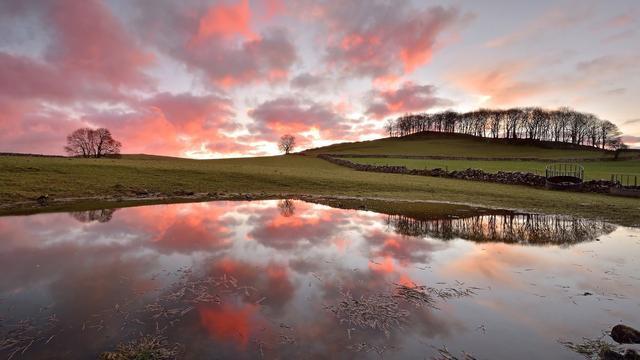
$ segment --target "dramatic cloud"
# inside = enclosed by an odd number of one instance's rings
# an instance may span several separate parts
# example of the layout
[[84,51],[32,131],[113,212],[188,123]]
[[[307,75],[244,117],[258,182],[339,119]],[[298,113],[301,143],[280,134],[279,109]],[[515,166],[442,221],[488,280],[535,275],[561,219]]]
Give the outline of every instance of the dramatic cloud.
[[408,1],[393,2],[373,1],[329,1],[320,8],[319,13],[322,20],[327,22],[329,37],[326,58],[328,65],[346,73],[376,78],[395,77],[411,72],[430,61],[438,42],[444,33],[459,24],[463,17],[458,9],[452,8],[434,7],[423,9],[414,9]]
[[68,72],[85,75],[92,80],[105,82],[115,86],[147,86],[149,79],[141,71],[152,62],[153,56],[149,53],[142,51],[125,30],[120,22],[102,2],[97,0],[78,1],[72,0],[58,0],[51,2],[51,7],[45,17],[54,29],[53,42],[47,49],[45,57],[47,61],[56,64]]
[[350,130],[349,121],[337,113],[328,105],[311,101],[302,101],[298,99],[285,97],[265,102],[249,111],[249,115],[255,122],[249,127],[252,134],[260,134],[264,140],[272,141],[284,133],[299,134],[314,130],[318,132],[324,139],[341,139],[346,137]]
[[372,92],[366,113],[375,118],[380,119],[392,114],[397,114],[406,112],[425,111],[437,106],[446,106],[452,104],[452,102],[436,96],[436,90],[435,86],[429,85],[418,85],[411,82],[405,82],[401,87],[395,90],[381,90]]
[[233,141],[226,133],[237,130],[238,126],[234,121],[233,105],[229,99],[215,95],[197,96],[190,94],[178,94],[160,93],[135,105],[134,111],[117,113],[112,111],[93,114],[86,117],[88,122],[112,128],[115,136],[122,139],[126,152],[167,154],[184,153],[191,151],[195,152],[193,156],[198,156],[197,152],[230,153],[248,151],[248,146]]
[[247,38],[255,38],[256,34],[252,31],[250,22],[251,18],[251,12],[249,6],[248,0],[242,0],[235,5],[219,4],[215,4],[211,6],[200,20],[198,26],[198,32],[195,40],[198,41],[214,36],[222,36],[239,34]]
[[549,86],[543,82],[538,80],[530,80],[523,76],[533,66],[528,62],[508,62],[490,68],[473,70],[452,74],[452,80],[464,89],[475,94],[488,103],[494,105],[503,105],[514,104],[524,99],[530,98],[547,90]]
[[[132,0],[46,0],[0,1],[0,151],[62,154],[66,135],[79,126],[107,126],[123,145],[123,151],[203,158],[275,154],[277,138],[286,132],[296,136],[299,148],[322,146],[337,141],[368,140],[382,134],[382,119],[409,112],[432,111],[444,106],[463,111],[484,106],[538,105],[547,107],[570,106],[597,114],[622,126],[622,120],[638,118],[633,95],[638,89],[640,54],[634,45],[638,43],[637,6],[593,1],[571,5],[524,2],[507,6],[490,3],[427,4],[410,0],[298,1],[270,0]],[[562,30],[562,37],[548,35]],[[635,134],[634,125],[624,131]]]
[[45,153],[62,153],[65,136],[74,130],[85,125],[81,120],[70,117],[65,113],[58,110],[41,107],[36,101],[17,101],[13,99],[4,99],[0,96],[0,138],[0,152]]
[[43,23],[48,32],[50,42],[45,48],[42,60],[0,51],[0,96],[5,95],[14,97],[37,98],[56,100],[93,99],[112,100],[121,96],[116,94],[121,88],[149,89],[154,83],[143,71],[154,63],[152,53],[141,50],[131,35],[126,32],[122,24],[106,7],[102,2],[93,0],[81,1],[58,0],[49,2],[32,3],[28,6],[11,8],[16,16],[27,16],[29,11],[39,15],[38,20]]
[[[212,84],[228,87],[238,85],[247,85],[258,82],[273,82],[287,79],[289,69],[297,59],[296,49],[289,37],[289,32],[286,28],[270,27],[257,34],[252,27],[253,12],[247,0],[234,3],[218,3],[210,5],[169,2],[139,2],[141,16],[138,22],[139,30],[147,41],[154,44],[158,51],[165,53],[183,63],[192,71],[201,72]],[[162,37],[157,36],[158,32],[170,34]]]

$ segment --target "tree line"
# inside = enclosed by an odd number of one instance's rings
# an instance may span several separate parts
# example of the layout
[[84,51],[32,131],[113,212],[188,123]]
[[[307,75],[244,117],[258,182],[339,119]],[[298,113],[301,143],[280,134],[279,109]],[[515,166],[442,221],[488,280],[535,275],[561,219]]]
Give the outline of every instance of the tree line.
[[486,138],[501,139],[522,139],[559,142],[597,147],[603,149],[619,149],[625,147],[620,137],[621,133],[616,125],[607,120],[602,120],[593,114],[580,112],[567,107],[562,107],[556,110],[545,109],[538,107],[520,107],[507,109],[481,109],[463,113],[450,110],[434,113],[406,114],[394,120],[388,120],[385,129],[390,137],[403,136],[425,131],[466,134]]

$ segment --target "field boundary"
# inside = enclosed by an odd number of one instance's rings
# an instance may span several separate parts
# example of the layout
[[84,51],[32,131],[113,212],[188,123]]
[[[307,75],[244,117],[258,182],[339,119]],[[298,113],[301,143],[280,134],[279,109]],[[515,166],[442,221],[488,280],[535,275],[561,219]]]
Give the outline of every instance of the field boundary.
[[[546,177],[532,173],[499,171],[495,173],[491,173],[476,169],[457,170],[449,171],[440,168],[430,169],[410,169],[405,166],[373,165],[357,163],[327,154],[320,154],[317,157],[333,164],[353,169],[357,171],[387,173],[422,176],[438,177],[464,180],[488,182],[513,185],[521,185],[539,188],[544,188],[546,183]],[[583,183],[582,187],[573,191],[609,194],[611,193],[610,189],[616,185],[615,183],[607,180],[591,180]]]
[[586,162],[609,161],[619,161],[640,159],[640,155],[621,158],[617,160],[608,157],[602,158],[548,158],[526,157],[469,157],[451,156],[429,155],[404,155],[382,154],[347,154],[341,153],[339,154],[327,153],[316,155],[319,157],[346,158],[386,158],[405,159],[428,160],[465,160],[488,161],[532,161],[555,162]]

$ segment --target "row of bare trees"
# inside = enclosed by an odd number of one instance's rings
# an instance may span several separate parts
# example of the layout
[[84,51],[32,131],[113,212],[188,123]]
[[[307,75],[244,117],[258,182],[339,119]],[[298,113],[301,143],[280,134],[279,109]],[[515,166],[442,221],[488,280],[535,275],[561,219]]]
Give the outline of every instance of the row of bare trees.
[[451,110],[437,113],[406,114],[394,120],[388,120],[386,130],[391,137],[403,136],[425,131],[467,134],[487,138],[524,139],[559,142],[591,146],[606,149],[618,149],[624,146],[620,138],[621,133],[617,126],[609,121],[600,119],[592,114],[579,112],[567,107],[563,107],[556,110],[550,110],[537,107],[523,107],[507,109],[483,109],[462,113],[456,112]]

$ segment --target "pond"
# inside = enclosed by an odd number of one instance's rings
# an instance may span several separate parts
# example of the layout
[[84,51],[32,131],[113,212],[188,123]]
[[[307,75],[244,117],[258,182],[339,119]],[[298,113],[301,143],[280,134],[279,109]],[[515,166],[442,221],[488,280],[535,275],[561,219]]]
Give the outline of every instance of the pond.
[[464,352],[480,359],[582,359],[560,341],[581,342],[583,338],[596,339],[618,322],[640,327],[640,230],[606,223],[559,216],[527,214],[446,204],[432,204],[408,209],[378,204],[352,206],[335,201],[329,205],[293,200],[268,200],[158,205],[79,212],[0,217],[0,358],[123,358],[124,354],[146,347],[167,358],[307,358],[380,358],[395,359],[464,358]]

